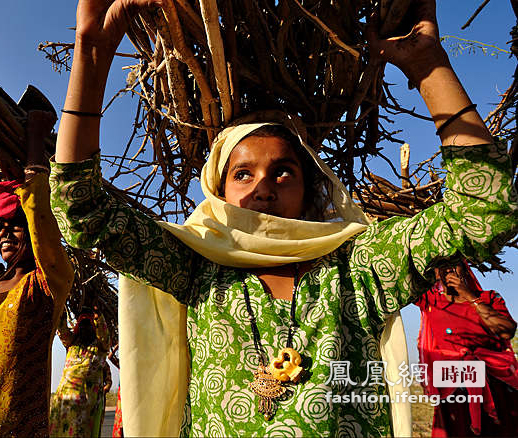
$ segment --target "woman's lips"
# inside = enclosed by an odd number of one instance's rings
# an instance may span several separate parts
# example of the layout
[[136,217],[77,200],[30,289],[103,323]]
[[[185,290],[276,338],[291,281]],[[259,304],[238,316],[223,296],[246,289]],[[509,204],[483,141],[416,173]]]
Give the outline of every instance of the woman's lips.
[[0,243],[0,248],[1,250],[14,249],[17,247],[17,242],[11,241],[4,241]]

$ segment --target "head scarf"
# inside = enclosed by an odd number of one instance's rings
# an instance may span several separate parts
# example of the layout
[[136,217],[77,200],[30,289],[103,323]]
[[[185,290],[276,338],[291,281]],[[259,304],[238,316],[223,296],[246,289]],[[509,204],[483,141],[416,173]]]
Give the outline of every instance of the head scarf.
[[13,218],[16,214],[16,210],[21,206],[19,196],[14,192],[16,188],[20,187],[21,183],[18,181],[0,181],[0,217],[8,220]]
[[[231,205],[218,195],[223,170],[234,147],[245,137],[262,127],[274,123],[246,123],[224,129],[214,141],[210,155],[201,173],[201,186],[206,199],[200,203],[183,225],[163,222],[158,223],[185,244],[209,260],[222,265],[241,268],[268,267],[315,259],[331,253],[345,242],[366,229],[369,221],[360,208],[353,203],[348,192],[332,171],[302,139],[298,132],[287,126],[299,139],[302,146],[313,159],[317,167],[328,177],[332,186],[328,188],[335,216],[330,222],[315,222],[278,217]],[[119,279],[119,329],[121,394],[123,423],[128,436],[177,436],[181,427],[189,377],[189,362],[186,335],[186,308],[170,295],[121,275]],[[390,361],[388,371],[392,377],[398,373],[397,366],[408,359],[405,337],[400,313],[388,319],[381,343],[382,358]],[[409,436],[411,432],[410,404],[394,403],[392,407],[393,426],[396,436]],[[391,392],[404,390],[401,386],[388,387]]]
[[250,123],[227,128],[221,132],[215,140],[209,158],[201,172],[201,186],[206,199],[201,202],[183,225],[161,222],[159,223],[188,246],[211,261],[222,265],[243,268],[268,267],[315,259],[328,254],[365,229],[369,221],[360,208],[353,203],[346,189],[330,169],[306,143],[295,133],[304,148],[314,160],[315,164],[329,179],[332,184],[330,196],[337,216],[331,222],[316,222],[278,217],[231,205],[218,195],[222,172],[233,149],[242,139],[261,127],[276,124],[270,123]]

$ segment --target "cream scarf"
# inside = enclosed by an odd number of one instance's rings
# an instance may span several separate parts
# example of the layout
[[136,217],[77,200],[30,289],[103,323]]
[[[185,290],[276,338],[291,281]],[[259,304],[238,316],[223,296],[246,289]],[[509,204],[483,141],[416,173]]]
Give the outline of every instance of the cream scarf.
[[[218,264],[242,268],[274,266],[314,259],[328,254],[366,228],[369,222],[363,213],[352,201],[346,189],[326,164],[300,139],[301,143],[314,160],[319,169],[329,178],[333,185],[331,196],[339,220],[331,222],[317,222],[280,218],[230,205],[217,195],[223,169],[234,147],[246,136],[267,123],[249,123],[227,128],[220,133],[214,142],[210,156],[202,171],[201,186],[206,199],[199,205],[183,225],[160,222],[162,226],[199,254]],[[119,328],[121,397],[124,432],[128,436],[178,436],[181,425],[189,375],[189,363],[186,336],[186,308],[169,295],[121,275],[119,279]],[[384,360],[390,359],[387,376],[397,377],[397,366],[404,361],[408,364],[406,344],[401,318],[398,314],[389,319],[382,337],[381,353]],[[393,404],[392,409],[394,432],[396,436],[411,436],[411,422],[409,405]],[[404,388],[390,387],[391,393]]]

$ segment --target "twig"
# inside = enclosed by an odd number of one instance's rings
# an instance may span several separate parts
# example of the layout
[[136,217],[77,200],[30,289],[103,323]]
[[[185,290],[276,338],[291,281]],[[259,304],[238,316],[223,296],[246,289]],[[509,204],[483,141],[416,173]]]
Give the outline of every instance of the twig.
[[473,21],[483,9],[489,2],[491,0],[484,0],[482,3],[476,10],[468,20],[461,28],[463,30],[467,28]]

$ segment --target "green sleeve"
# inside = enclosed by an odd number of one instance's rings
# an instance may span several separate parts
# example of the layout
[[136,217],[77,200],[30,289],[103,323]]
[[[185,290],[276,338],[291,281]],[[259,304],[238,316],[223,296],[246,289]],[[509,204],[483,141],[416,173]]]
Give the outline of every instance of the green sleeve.
[[111,196],[103,189],[99,153],[92,158],[78,163],[69,163],[63,164],[51,162],[51,173],[50,180],[52,209],[64,238],[71,246],[84,249],[99,248],[103,251],[109,264],[116,270],[132,278],[170,293],[183,304],[188,300],[194,262],[196,254],[145,214],[135,210]]
[[518,231],[518,214],[517,195],[512,181],[511,166],[505,143],[499,142],[495,144],[464,147],[454,146],[443,147],[442,153],[444,165],[448,172],[443,202],[434,205],[411,218],[394,217],[384,221],[370,225],[366,231],[354,241],[349,262],[356,289],[369,291],[374,297],[375,306],[379,316],[383,318],[414,300],[428,288],[434,280],[433,268],[440,262],[464,257],[471,261],[482,262],[500,250]]

